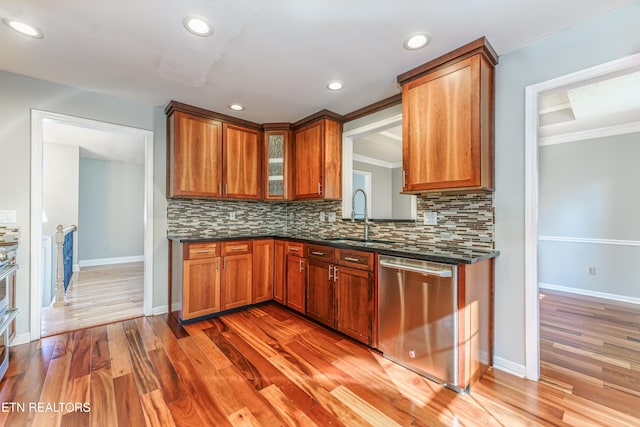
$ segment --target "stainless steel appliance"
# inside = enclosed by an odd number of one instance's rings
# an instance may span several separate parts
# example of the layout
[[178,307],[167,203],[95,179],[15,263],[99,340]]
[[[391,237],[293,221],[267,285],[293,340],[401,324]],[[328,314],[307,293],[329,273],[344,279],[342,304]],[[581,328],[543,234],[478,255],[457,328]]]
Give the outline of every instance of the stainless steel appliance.
[[16,258],[17,244],[11,243],[12,244],[7,244],[0,242],[0,316],[9,306],[10,287],[9,280],[10,274],[14,272],[18,268],[16,265]]
[[442,383],[459,392],[458,382],[457,266],[389,256],[379,256],[378,315],[379,348],[385,357],[423,375]]

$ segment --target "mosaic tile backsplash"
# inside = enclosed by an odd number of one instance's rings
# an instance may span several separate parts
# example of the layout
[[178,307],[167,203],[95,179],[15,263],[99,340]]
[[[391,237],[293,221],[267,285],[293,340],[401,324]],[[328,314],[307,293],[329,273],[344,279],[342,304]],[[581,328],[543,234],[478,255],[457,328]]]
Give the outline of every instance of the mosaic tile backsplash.
[[[251,233],[262,232],[269,234],[287,233],[320,236],[363,237],[363,223],[342,220],[342,205],[340,201],[284,202],[223,201],[170,199],[168,203],[168,234],[172,236],[205,236],[230,231]],[[455,246],[494,249],[494,216],[493,193],[479,193],[432,193],[417,197],[418,216],[416,222],[372,222],[368,236],[373,239],[405,241],[410,244],[417,243],[431,245]],[[423,225],[423,215],[425,210],[438,213],[438,226]],[[325,213],[325,222],[320,222],[320,211]],[[326,221],[334,213],[336,222]],[[235,212],[235,220],[230,219],[230,212]]]

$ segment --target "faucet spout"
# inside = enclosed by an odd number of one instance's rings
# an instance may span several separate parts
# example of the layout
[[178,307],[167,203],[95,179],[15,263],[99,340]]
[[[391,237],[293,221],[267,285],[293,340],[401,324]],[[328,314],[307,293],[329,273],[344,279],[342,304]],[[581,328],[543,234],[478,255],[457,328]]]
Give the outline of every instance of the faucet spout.
[[367,196],[365,191],[361,188],[357,188],[353,193],[352,198],[352,205],[351,220],[355,222],[355,198],[358,192],[362,192],[364,199],[364,239],[367,240],[369,239],[369,224],[370,222],[368,216],[368,209]]

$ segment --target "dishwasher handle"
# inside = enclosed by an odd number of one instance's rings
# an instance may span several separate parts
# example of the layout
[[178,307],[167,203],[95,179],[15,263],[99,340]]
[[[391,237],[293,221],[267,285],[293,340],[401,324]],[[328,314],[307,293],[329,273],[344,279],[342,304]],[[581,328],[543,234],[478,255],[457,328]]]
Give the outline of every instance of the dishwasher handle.
[[438,270],[420,267],[393,263],[386,261],[381,261],[378,263],[382,266],[399,270],[404,270],[421,273],[438,276],[439,277],[452,277],[452,272],[450,269],[446,269]]

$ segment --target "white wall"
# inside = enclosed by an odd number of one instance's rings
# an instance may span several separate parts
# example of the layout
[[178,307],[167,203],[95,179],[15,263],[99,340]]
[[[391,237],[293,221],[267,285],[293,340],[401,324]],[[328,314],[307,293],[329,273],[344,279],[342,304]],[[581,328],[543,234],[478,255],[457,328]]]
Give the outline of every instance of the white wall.
[[[30,109],[36,109],[125,125],[154,131],[155,144],[154,155],[155,159],[154,188],[154,237],[155,241],[153,285],[154,289],[153,306],[160,307],[167,304],[167,279],[166,204],[165,198],[166,132],[165,118],[162,108],[154,108],[116,99],[111,97],[6,72],[0,71],[0,138],[0,151],[3,161],[3,175],[13,177],[13,185],[0,187],[0,209],[17,210],[17,223],[21,228],[21,245],[17,255],[20,266],[17,277],[17,287],[16,304],[20,311],[16,320],[17,335],[27,333],[30,329],[30,289],[31,285],[29,255],[32,249],[30,245],[30,152],[31,139]],[[39,286],[40,278],[34,278],[34,283]]]
[[595,18],[555,34],[523,48],[502,56],[496,70],[496,96],[495,167],[496,189],[495,195],[496,221],[496,248],[502,252],[495,264],[495,353],[497,360],[521,366],[525,364],[525,299],[524,276],[524,155],[525,87],[640,52],[640,40],[638,26],[640,19],[640,4],[635,4]]
[[[392,214],[391,183],[391,169],[354,160],[352,169],[371,173],[371,210],[369,217],[375,219],[390,219]],[[349,195],[344,195],[351,197],[356,186],[354,185]],[[358,198],[363,197],[359,194]]]
[[[539,147],[539,234],[544,239],[539,244],[539,281],[547,284],[635,298],[640,298],[640,263],[632,261],[640,258],[640,247],[606,244],[612,241],[631,241],[640,242],[640,198],[635,196],[640,178],[640,169],[637,164],[640,154],[640,133],[635,133]],[[596,275],[588,275],[588,267],[595,267]],[[584,239],[598,239],[597,243]]]
[[144,165],[119,161],[87,158],[80,158],[79,218],[78,247],[80,261],[97,260],[125,257],[143,256],[144,252]]

